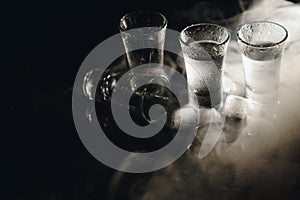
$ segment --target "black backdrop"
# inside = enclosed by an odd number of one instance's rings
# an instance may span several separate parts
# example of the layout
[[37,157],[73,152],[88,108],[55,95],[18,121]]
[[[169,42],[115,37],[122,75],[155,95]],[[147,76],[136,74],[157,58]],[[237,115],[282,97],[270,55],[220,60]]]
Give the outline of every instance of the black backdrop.
[[[11,186],[9,190],[10,199],[105,199],[107,195],[108,184],[114,171],[95,160],[86,150],[82,144],[76,132],[72,117],[71,104],[72,87],[77,71],[85,57],[100,42],[118,32],[117,25],[118,21],[122,15],[131,11],[148,9],[162,12],[169,20],[168,28],[179,30],[191,23],[201,21],[221,20],[235,15],[243,11],[235,0],[221,0],[199,1],[194,0],[174,1],[169,0],[131,1],[104,0],[95,2],[79,1],[60,1],[12,2],[7,5],[3,6],[4,13],[3,36],[5,46],[3,46],[4,58],[9,64],[3,66],[2,74],[5,81],[3,87],[9,90],[2,95],[8,100],[8,106],[4,106],[10,113],[4,116],[8,121],[9,128],[3,132],[4,136],[9,136],[9,140],[4,140],[5,152],[8,157],[7,162],[2,163],[8,168],[4,171],[7,178],[6,185]],[[242,6],[247,7],[250,1],[245,1]],[[206,5],[204,10],[202,5]],[[197,16],[192,15],[197,12]]]

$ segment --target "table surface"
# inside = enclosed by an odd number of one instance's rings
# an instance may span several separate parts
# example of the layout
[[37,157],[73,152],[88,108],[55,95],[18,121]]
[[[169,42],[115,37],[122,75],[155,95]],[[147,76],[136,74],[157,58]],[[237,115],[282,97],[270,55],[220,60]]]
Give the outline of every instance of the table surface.
[[[300,82],[297,75],[300,71],[298,61],[300,57],[299,34],[300,28],[296,20],[299,15],[299,6],[283,1],[277,1],[270,6],[270,3],[256,3],[254,7],[249,8],[250,0],[239,4],[234,1],[215,1],[208,3],[203,1],[177,4],[168,7],[169,2],[164,5],[141,5],[136,2],[113,4],[107,4],[107,12],[99,12],[98,7],[104,8],[102,3],[92,5],[85,3],[79,4],[55,3],[47,5],[33,4],[24,5],[24,9],[16,8],[15,12],[19,13],[9,24],[14,39],[8,51],[21,53],[16,60],[15,54],[10,60],[16,61],[16,65],[9,74],[13,74],[20,83],[14,84],[10,77],[9,82],[12,87],[13,95],[9,97],[9,113],[8,118],[21,121],[17,126],[14,120],[8,123],[12,132],[9,136],[17,148],[9,147],[9,164],[6,176],[8,186],[13,186],[8,190],[15,199],[200,199],[295,199],[299,199],[300,179],[300,155],[299,113]],[[193,22],[206,21],[226,25],[234,34],[235,27],[247,21],[260,20],[270,20],[278,22],[287,27],[290,33],[290,39],[282,62],[281,81],[281,104],[277,124],[264,123],[261,127],[263,134],[248,141],[248,136],[241,134],[246,126],[247,120],[226,119],[222,136],[212,152],[203,159],[196,158],[207,126],[200,127],[192,146],[181,158],[168,167],[152,173],[138,174],[121,173],[108,167],[96,160],[85,148],[79,138],[74,125],[71,106],[73,85],[77,71],[85,57],[98,43],[118,32],[116,24],[122,14],[143,8],[154,9],[163,12],[169,20],[170,28],[180,30]],[[173,137],[174,131],[167,126],[164,130],[165,135],[148,141],[128,141],[125,136],[116,135],[118,131],[107,133],[114,142],[131,150],[152,150],[168,142]],[[242,76],[243,70],[236,44],[233,38],[228,48],[225,66],[226,75],[238,83],[243,84]],[[98,116],[99,121],[107,118],[110,112],[107,103],[99,102],[95,104],[98,112],[103,114]],[[180,73],[184,71],[177,62]],[[109,127],[114,123],[108,123]],[[17,21],[19,26],[15,26]]]

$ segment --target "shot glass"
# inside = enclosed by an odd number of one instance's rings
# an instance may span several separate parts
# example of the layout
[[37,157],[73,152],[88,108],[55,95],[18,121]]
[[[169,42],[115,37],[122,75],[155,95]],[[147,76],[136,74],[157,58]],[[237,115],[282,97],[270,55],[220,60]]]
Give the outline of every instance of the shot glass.
[[[140,116],[136,118],[141,118],[147,123],[151,123],[152,121],[149,116],[149,105],[156,103],[160,103],[162,105],[168,105],[167,91],[162,87],[170,83],[163,69],[164,59],[164,51],[165,35],[167,24],[167,20],[165,16],[158,12],[154,11],[138,11],[124,15],[119,22],[119,28],[126,53],[126,58],[129,68],[130,76],[128,81],[129,85],[129,89],[132,95],[131,104],[134,109],[131,110],[133,115]],[[146,70],[135,70],[139,66]],[[143,122],[140,123],[144,126]]]
[[188,84],[190,88],[189,94],[196,94],[197,99],[192,98],[193,95],[189,95],[189,100],[192,105],[197,102],[200,107],[213,108],[217,108],[221,107],[223,98],[222,79],[222,70],[224,61],[224,57],[230,38],[230,32],[225,28],[215,24],[201,23],[189,26],[182,30],[179,40],[181,44],[185,65]]
[[161,71],[164,60],[163,49],[164,49],[165,35],[167,24],[167,19],[161,13],[153,11],[136,11],[128,14],[122,17],[119,24],[119,29],[121,33],[123,42],[125,48],[128,66],[131,68],[142,65],[146,65],[150,63],[156,63],[155,67],[148,68],[146,73],[140,74],[132,74],[131,80],[131,84],[132,90],[136,90],[139,82],[143,82],[146,76],[153,76],[156,82],[158,78],[163,80],[160,81],[165,81],[166,78]]
[[278,100],[280,77],[280,72],[281,60],[285,43],[288,37],[288,32],[282,25],[272,22],[264,21],[259,22],[255,22],[243,25],[238,29],[237,34],[238,43],[241,51],[245,74],[246,96],[249,99],[264,104],[275,104]]

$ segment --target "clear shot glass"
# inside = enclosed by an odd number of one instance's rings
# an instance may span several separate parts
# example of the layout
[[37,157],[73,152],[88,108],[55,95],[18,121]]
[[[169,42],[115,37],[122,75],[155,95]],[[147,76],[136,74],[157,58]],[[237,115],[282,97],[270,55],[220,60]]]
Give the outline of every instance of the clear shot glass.
[[222,106],[223,97],[222,80],[222,71],[225,53],[230,39],[230,32],[224,27],[215,24],[201,23],[189,26],[182,30],[179,40],[180,40],[182,50],[185,64],[187,78],[190,89],[189,94],[195,93],[197,100],[191,97],[195,95],[189,95],[190,104],[197,102],[200,107],[213,108],[217,109]]
[[165,39],[165,35],[167,24],[167,20],[165,16],[158,12],[154,11],[138,11],[127,14],[120,19],[119,25],[119,29],[121,33],[123,42],[125,48],[127,61],[129,68],[133,68],[137,66],[144,65],[151,63],[156,63],[155,67],[148,68],[146,73],[140,74],[132,74],[131,80],[131,84],[132,90],[136,90],[139,82],[143,82],[146,76],[153,76],[156,82],[159,79],[164,82],[166,78],[161,70],[164,60],[164,56],[163,52]]
[[278,102],[278,98],[280,79],[280,69],[282,56],[285,43],[288,37],[288,32],[282,25],[272,22],[264,21],[241,25],[237,32],[237,36],[238,42],[242,56],[244,67],[246,91],[246,97],[251,100],[264,104],[275,104]]
[[[149,105],[157,103],[164,105],[168,104],[167,92],[163,86],[168,85],[169,81],[163,68],[164,62],[164,50],[165,36],[167,24],[167,20],[165,16],[158,12],[154,11],[137,11],[126,14],[119,20],[119,28],[125,49],[127,62],[130,76],[128,81],[129,85],[129,89],[132,95],[131,101],[132,109],[132,115],[136,115],[150,123],[152,122],[149,116]],[[134,69],[145,69],[141,71]],[[141,68],[135,68],[137,67],[143,67]]]

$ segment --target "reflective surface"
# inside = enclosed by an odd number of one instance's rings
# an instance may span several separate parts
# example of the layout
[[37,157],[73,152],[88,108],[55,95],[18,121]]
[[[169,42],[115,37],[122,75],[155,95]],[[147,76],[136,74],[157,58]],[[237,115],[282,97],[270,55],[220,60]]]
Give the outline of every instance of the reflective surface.
[[[13,20],[9,28],[12,38],[6,40],[11,48],[5,50],[11,55],[11,61],[18,64],[11,68],[19,82],[11,88],[11,78],[8,86],[14,98],[9,97],[10,105],[4,107],[9,110],[9,130],[2,133],[12,140],[4,140],[5,154],[4,169],[8,168],[4,175],[5,190],[9,193],[11,199],[86,199],[91,200],[106,199],[110,196],[116,199],[132,199],[140,197],[148,197],[188,199],[271,199],[299,199],[300,178],[299,173],[300,158],[299,111],[300,86],[299,81],[299,36],[299,6],[286,1],[256,1],[252,8],[237,17],[226,19],[246,9],[250,1],[243,1],[240,8],[238,1],[229,0],[220,6],[216,1],[196,2],[189,4],[185,2],[157,1],[157,4],[146,2],[144,7],[160,10],[172,21],[170,28],[181,30],[185,25],[199,21],[207,21],[230,25],[232,31],[242,23],[253,21],[263,18],[281,23],[292,32],[283,61],[281,76],[281,112],[280,122],[272,133],[279,133],[279,144],[272,148],[273,134],[257,148],[252,147],[258,151],[242,154],[244,148],[225,148],[224,154],[231,156],[226,163],[223,176],[217,176],[221,180],[209,179],[213,174],[221,174],[218,165],[209,160],[198,160],[188,156],[162,171],[152,174],[123,174],[111,169],[94,159],[81,142],[75,129],[71,111],[71,96],[75,75],[83,59],[97,44],[118,31],[115,25],[122,14],[135,9],[142,3],[122,2],[107,2],[104,7],[102,2],[93,3],[81,2],[53,2],[45,6],[36,2],[21,3],[18,8],[12,3],[17,19],[11,18],[6,20]],[[236,43],[230,43],[224,70],[226,77],[232,78],[227,82],[226,93],[243,96],[243,92],[239,88],[243,88],[243,70]],[[237,120],[226,121],[226,142],[233,146],[234,141],[237,145],[245,140],[238,135],[245,125],[243,121],[236,126]],[[106,117],[109,110],[107,104],[97,103],[99,114],[103,113],[102,124],[110,124]],[[151,144],[137,143],[138,147],[131,146],[131,149],[151,149]],[[118,135],[116,130],[110,127],[114,138],[121,138],[123,145],[126,140]],[[263,148],[272,152],[272,156],[263,156]],[[20,55],[10,53],[17,49]],[[239,163],[232,166],[232,160]],[[87,110],[87,116],[93,117]],[[234,152],[241,153],[238,157]],[[226,176],[231,178],[223,180]],[[223,183],[225,188],[220,188]]]

